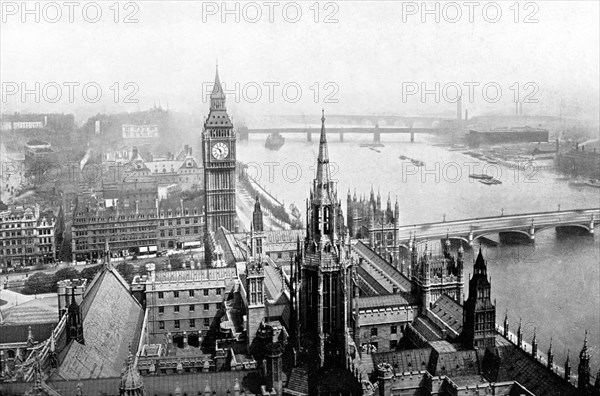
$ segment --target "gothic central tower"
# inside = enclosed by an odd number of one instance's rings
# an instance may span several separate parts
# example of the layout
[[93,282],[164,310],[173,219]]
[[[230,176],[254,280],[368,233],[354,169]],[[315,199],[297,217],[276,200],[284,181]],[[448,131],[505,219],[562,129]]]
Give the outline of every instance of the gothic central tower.
[[304,245],[301,269],[301,321],[305,338],[303,343],[308,350],[318,356],[319,365],[344,367],[346,351],[347,303],[346,297],[350,281],[350,262],[345,251],[343,217],[335,185],[330,177],[329,160],[323,113],[316,175],[307,204],[307,232]]
[[206,197],[205,208],[205,244],[207,265],[210,265],[210,258],[212,251],[210,244],[210,233],[214,233],[221,226],[230,231],[235,231],[236,213],[236,135],[233,129],[233,124],[227,113],[225,103],[225,94],[222,88],[217,67],[214,85],[210,98],[210,112],[205,121],[202,136],[202,142],[204,173],[204,185]]

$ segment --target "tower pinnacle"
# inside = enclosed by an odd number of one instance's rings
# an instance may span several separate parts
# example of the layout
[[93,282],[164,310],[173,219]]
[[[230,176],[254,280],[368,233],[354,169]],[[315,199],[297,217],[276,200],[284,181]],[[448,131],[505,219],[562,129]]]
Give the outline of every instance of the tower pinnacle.
[[329,161],[328,150],[325,127],[325,122],[324,111],[323,109],[321,121],[322,121],[317,166],[317,171],[314,189],[316,198],[321,200],[329,198],[330,179],[329,170]]

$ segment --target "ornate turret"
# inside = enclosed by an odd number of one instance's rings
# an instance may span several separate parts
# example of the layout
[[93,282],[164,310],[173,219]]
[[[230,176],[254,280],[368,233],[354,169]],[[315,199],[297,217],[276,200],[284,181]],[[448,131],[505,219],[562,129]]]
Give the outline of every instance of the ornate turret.
[[260,232],[264,231],[263,219],[263,215],[262,210],[259,199],[259,197],[257,194],[254,207],[253,216],[253,221],[252,223],[254,231],[256,231]]
[[368,227],[370,232],[369,233],[370,241],[369,241],[371,249],[375,249],[375,229],[374,231],[375,225],[375,212],[373,204],[369,203],[369,208],[368,221],[369,225]]
[[450,258],[451,244],[448,233],[444,242],[444,246],[443,251],[444,257],[449,258]]
[[302,280],[300,305],[302,312],[301,322],[304,326],[303,331],[305,335],[304,347],[315,356],[320,366],[330,365],[335,366],[345,365],[347,352],[346,325],[348,275],[351,267],[347,255],[342,221],[340,217],[341,207],[335,184],[330,177],[328,148],[325,127],[325,117],[323,112],[316,174],[313,184],[312,195],[307,208],[307,237],[304,244],[304,251],[302,263]]
[[29,326],[28,329],[27,348],[30,349],[35,345],[35,341],[33,336],[33,332],[31,326]]
[[534,359],[537,359],[537,350],[538,346],[536,336],[536,330],[534,327],[534,331],[531,346],[532,344],[532,350],[531,352],[533,358],[534,356]]
[[129,352],[125,367],[122,374],[119,386],[119,394],[122,396],[145,396],[143,380],[137,368],[134,363],[134,358],[130,350]]
[[565,380],[570,381],[571,370],[570,359],[570,352],[568,349],[567,353],[567,357],[565,363],[565,371],[564,376]]
[[72,289],[72,296],[71,303],[68,308],[68,319],[67,338],[68,342],[74,340],[83,345],[85,344],[84,338],[83,327],[83,317],[82,319],[79,305],[75,302],[75,286]]
[[503,333],[504,337],[508,337],[509,329],[508,313],[508,309],[506,309],[506,311],[503,326]]
[[495,307],[490,298],[491,290],[491,284],[487,277],[487,267],[480,248],[474,267],[474,273],[469,282],[469,295],[464,305],[464,323],[462,335],[464,345],[470,348],[484,348],[495,345]]
[[552,348],[552,337],[550,340],[549,350],[548,348],[547,356],[548,358],[547,367],[552,370],[553,368],[553,364],[554,356]]
[[585,333],[584,344],[581,351],[579,356],[578,377],[578,389],[582,390],[586,390],[588,388],[590,381],[590,355],[588,350],[587,341],[587,329]]
[[519,324],[517,332],[517,345],[520,349],[522,346],[522,321],[520,318],[519,323]]
[[49,359],[49,360],[51,368],[57,368],[58,366],[58,356],[56,350],[55,338],[54,333],[54,327],[53,325],[50,337]]
[[34,382],[33,387],[24,393],[24,396],[60,396],[60,394],[44,382],[39,358],[37,355],[33,364],[33,368]]

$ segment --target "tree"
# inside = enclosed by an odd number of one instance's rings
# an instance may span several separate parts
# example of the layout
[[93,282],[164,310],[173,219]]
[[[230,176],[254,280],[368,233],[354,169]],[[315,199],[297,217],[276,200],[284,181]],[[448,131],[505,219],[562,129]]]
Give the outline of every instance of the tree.
[[171,256],[169,261],[171,265],[171,270],[178,270],[183,268],[183,256],[181,255],[173,255],[175,256]]
[[64,280],[79,279],[80,277],[80,272],[76,270],[77,269],[70,267],[65,268],[61,269],[54,274],[54,283],[52,289],[53,292],[57,291],[57,283],[60,281]]
[[97,266],[88,267],[84,268],[81,272],[79,276],[81,277],[79,278],[87,279],[88,283],[92,281],[97,273],[103,267],[100,265],[95,265]]
[[55,276],[42,272],[37,272],[28,277],[22,290],[21,291],[22,294],[33,294],[50,293],[55,285]]
[[131,283],[135,274],[135,268],[133,265],[126,262],[120,262],[116,267],[117,270],[123,277],[128,283]]

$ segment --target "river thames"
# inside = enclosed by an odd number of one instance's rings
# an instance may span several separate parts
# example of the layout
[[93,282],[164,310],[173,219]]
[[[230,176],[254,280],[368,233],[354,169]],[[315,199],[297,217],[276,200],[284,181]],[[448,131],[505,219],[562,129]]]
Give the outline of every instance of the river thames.
[[[552,170],[519,170],[483,162],[459,152],[428,144],[423,136],[417,135],[416,143],[381,140],[386,146],[375,148],[361,147],[361,143],[371,143],[371,135],[346,137],[342,144],[336,134],[328,134],[332,178],[338,182],[338,197],[345,209],[347,192],[368,196],[373,185],[376,194],[380,189],[383,208],[390,194],[393,205],[397,196],[400,206],[400,224],[405,225],[509,214],[575,209],[600,207],[600,190],[589,187],[574,187]],[[492,298],[496,299],[497,323],[502,324],[507,309],[511,332],[515,332],[522,317],[525,342],[530,342],[536,328],[540,352],[546,353],[552,337],[556,364],[563,366],[569,349],[572,367],[575,372],[586,328],[592,355],[592,372],[594,376],[600,365],[600,240],[589,234],[560,235],[551,229],[536,234],[535,243],[517,243],[482,246],[492,283]],[[264,148],[264,135],[252,135],[249,141],[238,143],[238,158],[249,166],[249,174],[288,207],[293,203],[304,213],[318,153],[318,134],[313,132],[313,142],[305,142],[305,136],[286,137],[286,144],[277,152]],[[484,185],[468,177],[470,173],[487,173],[502,181],[500,185]],[[425,166],[418,168],[398,158],[402,155],[425,162]],[[466,272],[472,272],[472,252],[468,250]]]

